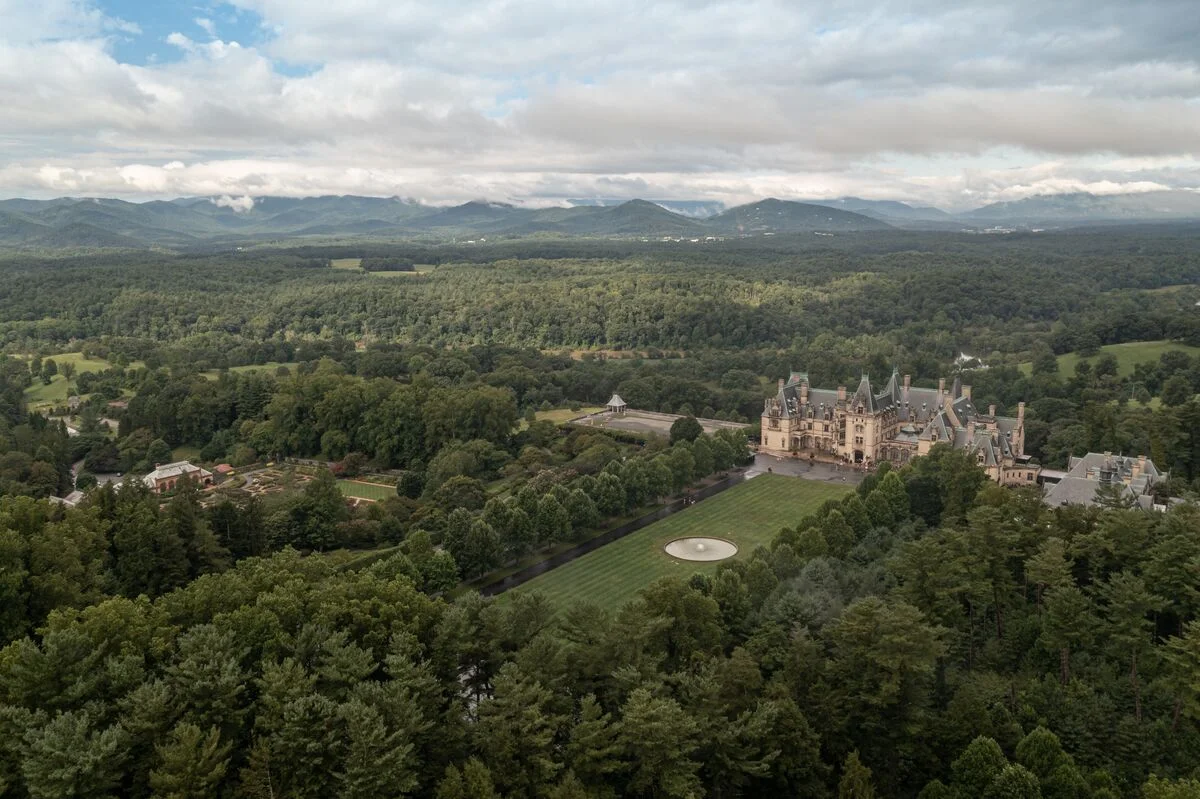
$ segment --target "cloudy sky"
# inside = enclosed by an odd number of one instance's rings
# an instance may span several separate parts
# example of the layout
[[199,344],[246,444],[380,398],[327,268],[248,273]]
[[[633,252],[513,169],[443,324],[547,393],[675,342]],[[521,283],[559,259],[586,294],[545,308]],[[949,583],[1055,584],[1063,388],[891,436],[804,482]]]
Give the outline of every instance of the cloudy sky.
[[730,204],[766,197],[811,198],[851,195],[929,203],[956,209],[1034,194],[1084,190],[1102,193],[1200,187],[1200,17],[1192,0],[912,0],[908,2],[724,0],[423,0],[0,0],[0,196],[118,196],[371,194],[447,203],[479,198],[543,205],[580,197],[720,200]]

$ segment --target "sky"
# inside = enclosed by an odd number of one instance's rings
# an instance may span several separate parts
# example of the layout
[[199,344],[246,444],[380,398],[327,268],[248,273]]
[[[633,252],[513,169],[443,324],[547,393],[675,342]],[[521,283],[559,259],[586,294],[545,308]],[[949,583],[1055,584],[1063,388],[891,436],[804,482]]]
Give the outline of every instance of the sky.
[[0,197],[110,196],[138,200],[175,197],[352,194],[407,197],[438,205],[484,199],[528,205],[559,205],[574,197],[717,200],[732,205],[765,197],[894,199],[958,210],[1040,194],[1086,191],[1103,194],[1200,187],[1200,19],[1191,0],[912,0],[901,2],[774,0],[438,0],[0,0]]

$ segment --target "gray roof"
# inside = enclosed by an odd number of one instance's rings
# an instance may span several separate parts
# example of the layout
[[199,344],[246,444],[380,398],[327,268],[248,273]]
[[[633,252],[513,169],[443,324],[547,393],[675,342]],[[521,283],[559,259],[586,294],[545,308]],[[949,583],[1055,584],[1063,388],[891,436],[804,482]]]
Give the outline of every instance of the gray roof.
[[189,476],[197,474],[202,478],[211,476],[211,472],[196,466],[187,461],[182,461],[159,466],[143,479],[146,485],[153,487],[158,480]]
[[606,405],[608,407],[621,407],[627,405],[621,397],[616,393],[614,393]]

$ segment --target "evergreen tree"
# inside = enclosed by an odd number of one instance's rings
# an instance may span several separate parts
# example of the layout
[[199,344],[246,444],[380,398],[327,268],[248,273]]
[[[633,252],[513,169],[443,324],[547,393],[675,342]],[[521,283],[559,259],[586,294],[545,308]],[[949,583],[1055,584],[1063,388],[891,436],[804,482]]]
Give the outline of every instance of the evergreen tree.
[[181,723],[173,729],[166,743],[158,746],[158,764],[150,773],[149,782],[156,795],[169,799],[205,799],[218,793],[228,768],[231,745],[221,743],[219,731],[214,727],[206,733],[194,724]]
[[872,772],[860,760],[858,750],[849,753],[844,763],[842,774],[838,786],[838,799],[874,799],[875,791],[872,781]]

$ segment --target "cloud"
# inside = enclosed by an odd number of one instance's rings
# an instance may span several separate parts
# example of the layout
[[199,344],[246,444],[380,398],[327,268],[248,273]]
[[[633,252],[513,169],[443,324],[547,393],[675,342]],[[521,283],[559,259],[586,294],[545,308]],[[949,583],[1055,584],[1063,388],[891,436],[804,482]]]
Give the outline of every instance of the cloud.
[[538,204],[573,196],[654,196],[738,201],[762,196],[821,197],[855,194],[958,206],[1046,191],[1115,191],[1199,186],[1200,130],[1200,21],[1183,0],[1134,5],[1117,0],[987,3],[980,0],[806,4],[775,0],[615,0],[602,6],[554,0],[449,0],[439,5],[406,0],[233,0],[244,15],[258,15],[261,39],[222,41],[210,15],[191,20],[208,38],[202,42],[177,29],[164,38],[176,55],[152,64],[121,59],[114,42],[137,31],[84,0],[0,1],[0,194],[107,193],[139,197],[185,194],[238,198],[262,194],[395,193],[448,202],[480,196]]
[[244,196],[233,198],[228,195],[224,195],[211,201],[218,207],[228,208],[238,213],[242,213],[250,211],[254,207],[255,199],[249,196]]

